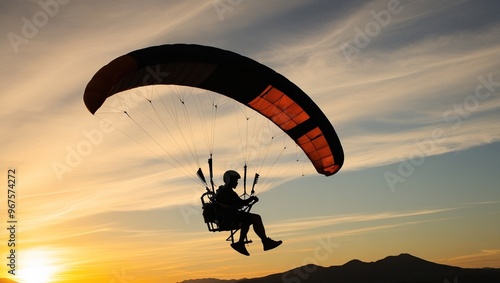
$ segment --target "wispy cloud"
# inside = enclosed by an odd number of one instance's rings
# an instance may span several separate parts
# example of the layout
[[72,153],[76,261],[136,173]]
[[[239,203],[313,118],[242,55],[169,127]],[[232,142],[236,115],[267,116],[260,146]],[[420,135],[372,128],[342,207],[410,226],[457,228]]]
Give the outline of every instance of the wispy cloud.
[[[385,220],[423,216],[436,215],[448,211],[454,210],[454,208],[444,209],[427,210],[407,212],[387,212],[371,214],[362,214],[338,216],[325,216],[308,218],[298,219],[291,219],[279,224],[273,224],[272,229],[281,233],[295,233],[301,231],[307,231],[313,229],[320,229],[329,226],[344,224],[350,224],[364,222],[368,222],[368,223],[381,220]],[[382,228],[387,226],[381,225]],[[364,229],[359,231],[365,231]]]
[[477,268],[492,267],[496,267],[500,266],[500,250],[481,250],[476,253],[463,255],[458,256],[449,258],[442,259],[436,260],[443,264],[455,266],[459,266],[467,268]]

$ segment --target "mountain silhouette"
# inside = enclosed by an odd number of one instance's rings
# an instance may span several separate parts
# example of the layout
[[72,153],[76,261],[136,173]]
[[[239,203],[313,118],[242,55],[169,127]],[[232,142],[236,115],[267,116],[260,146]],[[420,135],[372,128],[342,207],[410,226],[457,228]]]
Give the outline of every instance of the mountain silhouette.
[[[435,263],[407,254],[401,254],[397,256],[389,256],[383,259],[373,262],[363,262],[359,260],[352,260],[343,265],[339,266],[323,267],[311,264],[303,266],[281,273],[274,274],[258,278],[235,280],[230,280],[230,283],[347,283],[470,283],[500,283],[500,269],[485,268],[477,269],[470,269],[444,265]],[[228,283],[228,281],[204,279],[188,280],[180,283]]]

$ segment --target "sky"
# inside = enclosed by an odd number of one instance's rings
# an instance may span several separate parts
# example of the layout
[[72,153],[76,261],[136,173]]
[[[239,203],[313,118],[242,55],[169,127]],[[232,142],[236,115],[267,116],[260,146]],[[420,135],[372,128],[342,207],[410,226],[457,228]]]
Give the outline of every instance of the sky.
[[[492,0],[464,1],[390,1],[263,1],[227,0],[195,1],[125,0],[95,1],[60,0],[0,1],[0,62],[0,106],[0,169],[4,188],[16,180],[14,191],[2,190],[2,220],[0,277],[22,282],[178,282],[182,280],[213,277],[223,279],[251,278],[285,271],[309,263],[325,266],[340,265],[352,260],[372,261],[406,252],[431,261],[463,267],[500,267],[500,177],[498,173],[500,148],[500,4]],[[252,210],[262,216],[268,235],[285,243],[277,249],[263,252],[257,236],[250,230],[249,257],[243,257],[230,248],[225,233],[209,233],[201,218],[200,195],[206,190],[183,171],[140,144],[143,138],[123,136],[86,110],[82,98],[87,83],[100,68],[117,57],[143,47],[174,43],[194,43],[230,50],[256,60],[290,79],[314,100],[334,126],[345,151],[345,164],[339,173],[327,178],[314,173],[306,162],[298,165],[298,171],[289,170],[278,182],[265,182],[256,188],[260,201]],[[228,168],[237,144],[229,135],[217,159],[216,182],[220,184],[223,169]],[[221,117],[221,133],[233,118],[229,115]],[[12,219],[7,205],[15,205]]]

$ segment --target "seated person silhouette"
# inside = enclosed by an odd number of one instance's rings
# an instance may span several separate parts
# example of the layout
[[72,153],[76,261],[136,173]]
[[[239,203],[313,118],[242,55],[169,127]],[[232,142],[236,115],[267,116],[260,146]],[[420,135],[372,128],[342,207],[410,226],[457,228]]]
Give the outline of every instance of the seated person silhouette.
[[273,240],[267,237],[263,223],[260,215],[240,210],[243,207],[259,200],[255,195],[245,200],[241,199],[234,190],[238,184],[238,181],[241,177],[239,173],[233,170],[229,170],[225,172],[223,177],[224,185],[220,186],[216,194],[216,201],[222,211],[223,218],[225,223],[232,222],[240,223],[240,234],[239,241],[231,244],[231,247],[240,253],[248,256],[250,255],[246,249],[245,244],[245,240],[251,224],[255,232],[262,240],[264,252],[265,251],[278,247],[282,242]]

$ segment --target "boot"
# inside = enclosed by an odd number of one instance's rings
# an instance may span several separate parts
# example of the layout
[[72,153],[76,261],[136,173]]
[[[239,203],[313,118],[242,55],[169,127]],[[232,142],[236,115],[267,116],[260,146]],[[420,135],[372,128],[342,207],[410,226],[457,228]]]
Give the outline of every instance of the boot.
[[233,249],[242,254],[248,256],[250,255],[245,246],[244,242],[235,242],[237,243],[232,243],[231,246]]
[[264,246],[263,247],[264,251],[270,250],[275,248],[282,244],[282,241],[280,240],[276,241],[271,239],[272,238],[268,238],[262,241]]

